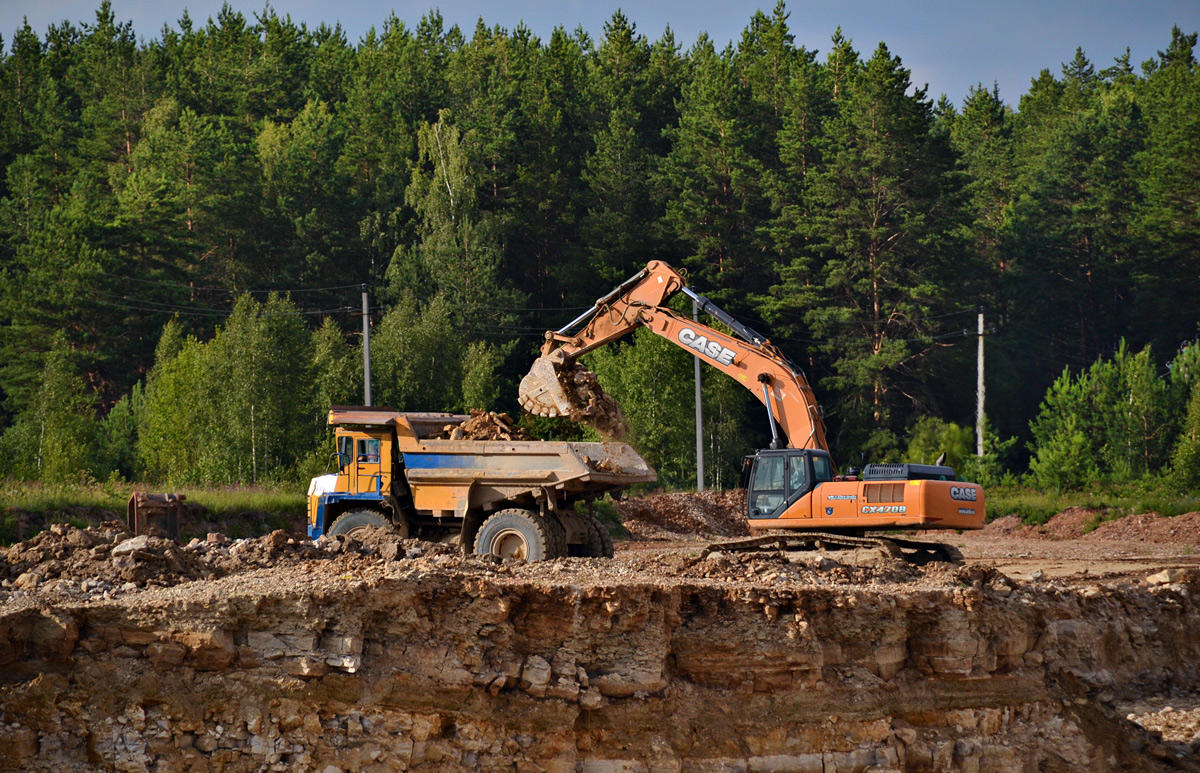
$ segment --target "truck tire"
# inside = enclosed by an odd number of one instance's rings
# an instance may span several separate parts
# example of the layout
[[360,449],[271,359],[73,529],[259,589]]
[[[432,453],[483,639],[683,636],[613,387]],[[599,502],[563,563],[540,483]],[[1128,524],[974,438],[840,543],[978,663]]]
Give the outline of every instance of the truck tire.
[[[606,526],[593,515],[589,513],[584,516],[590,527],[589,531],[594,529],[597,542],[597,552],[593,553],[594,557],[613,558],[615,552],[612,537]],[[589,539],[589,546],[593,545],[591,539]]]
[[405,527],[398,528],[380,511],[363,509],[349,511],[336,518],[327,531],[328,536],[346,535],[353,536],[358,532],[370,528],[389,528],[396,532],[402,538],[407,536]]
[[614,554],[611,536],[603,525],[591,515],[586,513],[576,513],[577,517],[587,532],[587,539],[585,543],[568,545],[567,555],[574,557],[601,558],[611,558]]
[[483,522],[475,537],[474,552],[478,555],[491,555],[528,561],[549,560],[560,556],[560,545],[552,526],[546,521],[529,511],[520,509],[509,509],[496,512]]

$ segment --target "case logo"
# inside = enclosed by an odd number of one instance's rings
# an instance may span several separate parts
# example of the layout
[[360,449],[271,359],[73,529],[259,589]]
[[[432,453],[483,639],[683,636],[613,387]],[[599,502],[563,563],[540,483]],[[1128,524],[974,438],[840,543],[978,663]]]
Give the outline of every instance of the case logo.
[[968,501],[972,502],[977,501],[977,489],[973,487],[952,486],[950,489],[950,495],[952,499],[960,501]]
[[684,345],[710,358],[723,365],[732,365],[736,355],[734,351],[723,346],[718,341],[710,341],[704,336],[689,328],[683,327],[677,335],[677,339]]

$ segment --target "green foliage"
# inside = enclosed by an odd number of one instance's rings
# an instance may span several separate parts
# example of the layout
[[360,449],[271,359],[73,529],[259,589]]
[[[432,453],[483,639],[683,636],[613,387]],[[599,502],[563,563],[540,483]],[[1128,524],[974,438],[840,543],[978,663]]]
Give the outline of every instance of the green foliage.
[[467,346],[462,359],[463,366],[462,381],[462,407],[466,410],[489,410],[496,406],[500,398],[500,389],[501,383],[498,378],[498,371],[501,364],[500,354],[495,348],[483,342],[472,342]]
[[32,403],[19,417],[15,425],[5,432],[2,444],[7,468],[4,474],[31,479],[40,479],[50,483],[62,483],[85,480],[96,471],[98,438],[95,417],[98,401],[79,373],[78,358],[68,346],[65,336],[58,335],[47,357],[39,388]]
[[630,441],[658,473],[660,483],[670,486],[686,487],[695,485],[695,453],[694,374],[691,356],[680,348],[644,329],[639,329],[632,336],[632,343],[623,343],[600,348],[585,357],[586,365],[594,371],[605,390],[619,402],[630,431]]
[[449,304],[440,295],[427,304],[420,304],[414,295],[406,294],[387,312],[372,339],[373,402],[403,410],[443,411],[452,409],[461,399],[462,368],[460,362],[462,343],[453,330]]
[[[1200,351],[1186,347],[1161,379],[1162,357],[1196,332],[1200,242],[1196,33],[1174,28],[1157,56],[1136,73],[1127,54],[1101,69],[1081,49],[1061,67],[1049,67],[1011,104],[980,84],[955,107],[946,99],[933,103],[886,44],[862,57],[839,29],[822,57],[796,45],[786,4],[751,13],[736,45],[644,37],[624,13],[613,13],[598,40],[559,28],[542,41],[526,27],[447,27],[437,11],[413,21],[390,16],[354,44],[337,28],[300,26],[268,8],[250,18],[228,6],[202,24],[190,19],[140,35],[105,2],[87,23],[18,28],[0,68],[0,441],[10,475],[150,476],[214,482],[273,479],[317,464],[327,405],[360,400],[357,287],[375,287],[376,401],[419,410],[513,406],[514,386],[546,329],[557,329],[651,259],[688,268],[690,284],[765,332],[805,368],[822,399],[837,458],[897,459],[918,425],[920,454],[936,445],[922,415],[962,422],[972,413],[973,314],[988,312],[988,394],[998,436],[1029,441],[1036,479],[1052,487],[1148,479],[1171,461],[1186,476],[1190,434],[1179,435]],[[600,353],[645,445],[669,481],[689,480],[693,453],[687,356],[657,343]],[[732,484],[740,454],[766,441],[760,409],[738,383],[705,373],[707,479]],[[985,458],[960,462],[983,481],[1023,465],[1002,443],[991,441]],[[47,382],[78,409],[73,420],[46,406]],[[548,436],[582,436],[582,429],[529,421]],[[282,287],[293,299],[248,303]],[[1064,365],[1079,376],[1054,384]]]
[[1193,381],[1185,420],[1171,459],[1171,482],[1177,490],[1193,492],[1200,488],[1200,378]]
[[174,356],[177,332],[168,327],[158,348],[166,358],[156,363],[145,392],[137,441],[146,472],[151,478],[180,483],[208,481],[226,483],[268,480],[288,475],[295,464],[312,448],[315,434],[311,418],[317,411],[310,334],[291,301],[273,295],[263,304],[243,295],[233,313],[209,343],[187,338]]
[[945,454],[944,464],[960,470],[964,460],[972,454],[974,449],[974,433],[971,427],[959,427],[955,422],[947,422],[935,416],[924,416],[917,421],[910,432],[908,448],[904,456],[907,461],[931,465],[940,455]]
[[1056,491],[1077,490],[1101,478],[1094,441],[1079,426],[1079,417],[1074,414],[1069,414],[1056,421],[1056,430],[1037,446],[1037,453],[1030,463],[1030,471],[1040,486]]
[[1118,482],[1133,481],[1158,470],[1167,462],[1182,407],[1170,381],[1159,376],[1148,347],[1135,356],[1122,344],[1113,360],[1098,361],[1075,378],[1066,370],[1048,391],[1038,416],[1031,424],[1032,437],[1030,469],[1038,483],[1058,490],[1077,489],[1093,481],[1108,480]]
[[977,456],[972,453],[964,456],[956,469],[961,480],[973,481],[982,484],[985,488],[1002,484],[1012,474],[1005,471],[1009,468],[1013,452],[1019,440],[1016,436],[1002,440],[995,434],[989,423],[985,422],[984,429],[984,452],[982,456]]
[[98,461],[96,467],[98,473],[107,473],[122,480],[135,480],[139,470],[137,429],[145,391],[140,382],[133,387],[130,393],[119,400],[99,423],[97,443]]

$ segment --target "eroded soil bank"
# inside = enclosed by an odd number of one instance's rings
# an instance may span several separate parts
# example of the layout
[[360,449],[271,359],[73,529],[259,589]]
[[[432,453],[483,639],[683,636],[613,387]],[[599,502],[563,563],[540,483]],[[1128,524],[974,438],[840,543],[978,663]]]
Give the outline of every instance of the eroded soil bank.
[[1144,577],[1019,581],[983,565],[914,567],[874,556],[792,555],[718,555],[701,560],[693,547],[623,550],[615,560],[567,559],[535,565],[506,565],[408,541],[312,545],[279,533],[258,540],[173,547],[150,539],[130,545],[127,534],[63,529],[9,550],[0,571],[9,580],[0,595],[0,767],[38,770],[815,770],[1146,770],[1199,768],[1189,739],[1145,728],[1126,718],[1135,703],[1150,712],[1200,693],[1200,620],[1197,572],[1178,568],[1147,583]]

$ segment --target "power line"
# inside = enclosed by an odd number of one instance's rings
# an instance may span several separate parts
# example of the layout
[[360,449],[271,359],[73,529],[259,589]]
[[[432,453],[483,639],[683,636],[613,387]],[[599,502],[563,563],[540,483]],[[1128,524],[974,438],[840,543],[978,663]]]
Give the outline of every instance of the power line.
[[230,294],[269,294],[273,293],[284,294],[322,292],[361,288],[362,283],[336,286],[313,288],[287,288],[238,290],[221,287],[196,286],[188,283],[146,279],[115,274],[101,271],[101,275],[123,281],[157,286],[170,287],[201,292],[216,292]]
[[[975,306],[941,314],[914,318],[904,317],[897,320],[886,319],[882,320],[831,320],[825,324],[863,325],[886,325],[896,321],[907,323],[914,323],[941,319],[968,314],[977,314],[980,310],[980,306]],[[804,320],[804,314],[800,312],[792,312],[780,309],[777,314],[797,319]],[[754,319],[766,325],[772,324],[760,318],[749,315],[744,315],[749,319]]]
[[[119,296],[108,296],[116,300],[106,300],[94,297],[92,301],[100,305],[136,311],[195,317],[226,318],[234,314],[233,310],[224,310],[181,307]],[[260,311],[258,316],[275,317],[298,316],[315,316],[356,311],[354,307],[336,307],[336,308],[312,310],[299,310],[292,312]],[[144,305],[129,305],[137,302]]]

